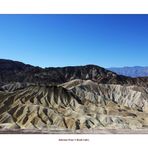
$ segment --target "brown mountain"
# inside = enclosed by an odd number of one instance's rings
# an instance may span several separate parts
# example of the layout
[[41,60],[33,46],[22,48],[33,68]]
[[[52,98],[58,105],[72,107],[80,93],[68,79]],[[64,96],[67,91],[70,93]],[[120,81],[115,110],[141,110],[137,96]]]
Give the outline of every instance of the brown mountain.
[[30,65],[15,61],[7,60],[2,60],[1,58],[0,63],[0,84],[5,84],[13,82],[23,82],[23,83],[27,82],[31,83],[48,84],[59,84],[67,82],[71,80],[77,79],[88,80],[92,80],[98,83],[109,84],[120,84],[135,85],[147,86],[148,82],[148,78],[147,77],[141,78],[132,78],[120,75],[117,75],[117,74],[98,66],[94,65],[79,66],[56,68],[45,68],[35,67]]

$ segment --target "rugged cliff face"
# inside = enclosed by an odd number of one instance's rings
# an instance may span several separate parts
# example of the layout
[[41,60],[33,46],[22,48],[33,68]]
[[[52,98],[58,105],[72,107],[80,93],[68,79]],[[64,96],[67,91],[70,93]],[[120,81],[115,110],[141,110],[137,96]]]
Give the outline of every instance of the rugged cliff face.
[[148,99],[147,78],[132,78],[121,76],[97,66],[91,65],[74,67],[54,68],[48,68],[44,69],[23,64],[24,63],[2,60],[0,60],[0,100],[0,129],[27,129],[35,130],[39,129],[49,130],[53,129],[62,130],[70,129],[68,130],[103,129],[148,129]]

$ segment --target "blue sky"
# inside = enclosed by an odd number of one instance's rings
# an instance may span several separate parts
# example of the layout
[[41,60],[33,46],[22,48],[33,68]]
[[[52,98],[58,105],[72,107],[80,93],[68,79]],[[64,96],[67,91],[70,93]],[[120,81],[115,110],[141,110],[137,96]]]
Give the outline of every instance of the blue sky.
[[80,65],[93,64],[105,67],[137,66],[148,66],[148,15],[0,15],[0,59],[10,59],[20,61],[37,66],[46,67],[57,66]]

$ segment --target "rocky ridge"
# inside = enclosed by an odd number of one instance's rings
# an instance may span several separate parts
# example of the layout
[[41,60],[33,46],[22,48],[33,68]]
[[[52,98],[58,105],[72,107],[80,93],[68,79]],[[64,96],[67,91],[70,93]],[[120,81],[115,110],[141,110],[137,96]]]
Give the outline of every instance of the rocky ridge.
[[[0,129],[7,130],[11,129],[24,130],[50,130],[54,129],[59,130],[87,130],[98,129],[102,130],[111,129],[148,129],[148,99],[147,78],[133,78],[121,76],[111,72],[103,68],[93,65],[58,68],[47,68],[45,69],[41,68],[10,61],[6,61],[2,64],[0,60],[0,74],[1,78],[0,93]],[[12,62],[15,65],[11,65]]]

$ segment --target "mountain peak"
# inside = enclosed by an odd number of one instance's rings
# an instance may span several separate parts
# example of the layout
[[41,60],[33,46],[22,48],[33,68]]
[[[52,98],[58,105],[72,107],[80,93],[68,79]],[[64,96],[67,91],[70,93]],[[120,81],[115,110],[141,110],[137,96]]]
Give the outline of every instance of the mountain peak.
[[45,84],[59,84],[67,82],[71,80],[78,79],[86,80],[90,80],[94,81],[98,83],[109,84],[128,84],[133,85],[138,83],[138,85],[147,85],[147,83],[143,82],[146,81],[147,82],[148,81],[146,78],[143,80],[142,77],[139,81],[139,79],[133,79],[125,76],[119,75],[115,73],[96,65],[91,64],[83,66],[77,66],[59,67],[53,68],[55,67],[44,68],[36,67],[29,65],[25,64],[21,62],[9,60],[5,60],[1,59],[0,62],[0,84],[14,82],[23,82]]
[[122,67],[114,68],[116,67],[107,69],[110,70],[117,73],[117,74],[133,77],[144,77],[148,76],[148,67],[136,66],[132,67]]

